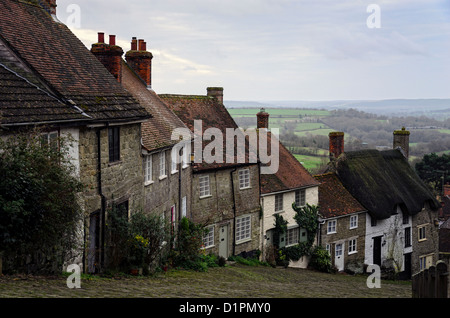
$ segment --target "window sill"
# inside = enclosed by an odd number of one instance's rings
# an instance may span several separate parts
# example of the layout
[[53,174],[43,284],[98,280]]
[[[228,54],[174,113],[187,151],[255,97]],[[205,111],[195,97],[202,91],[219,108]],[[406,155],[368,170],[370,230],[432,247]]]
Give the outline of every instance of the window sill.
[[112,162],[110,162],[108,164],[108,166],[113,166],[121,164],[123,162],[120,160]]
[[275,210],[274,215],[277,214],[283,213],[286,211],[283,210],[279,210],[281,211],[276,211]]
[[358,252],[356,251],[351,251],[353,252],[349,252],[348,255],[356,254]]
[[152,180],[150,181],[148,181],[144,182],[144,186],[148,186],[154,183],[154,181]]
[[241,190],[245,190],[250,189],[253,187],[249,186],[248,187],[238,188]]
[[327,232],[327,236],[329,234],[336,234],[338,232],[334,231],[332,232]]
[[212,197],[212,195],[204,195],[206,196],[201,196],[198,198],[203,199]]
[[215,247],[215,245],[209,245],[211,246],[204,247],[201,249],[205,250]]
[[236,240],[236,245],[246,243],[251,241],[251,238],[246,238],[248,239],[244,239],[237,241]]
[[159,179],[160,181],[165,179],[166,177],[167,179],[167,175],[162,175],[164,176],[160,176]]
[[171,173],[172,175],[178,173],[178,170],[175,170],[171,171]]

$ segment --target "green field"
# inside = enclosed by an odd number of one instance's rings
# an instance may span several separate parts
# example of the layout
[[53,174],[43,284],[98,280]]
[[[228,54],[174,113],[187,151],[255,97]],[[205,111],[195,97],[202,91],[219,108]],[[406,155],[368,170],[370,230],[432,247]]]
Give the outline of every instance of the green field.
[[293,154],[296,159],[309,171],[312,171],[318,168],[321,164],[324,159],[326,159],[326,157],[313,156],[303,155]]
[[[265,111],[273,118],[280,118],[280,116],[285,117],[294,117],[299,118],[299,116],[312,116],[316,117],[325,116],[329,116],[330,112],[325,110],[307,109],[285,108],[265,108]],[[234,117],[250,117],[255,116],[260,110],[260,108],[227,108],[228,112]]]

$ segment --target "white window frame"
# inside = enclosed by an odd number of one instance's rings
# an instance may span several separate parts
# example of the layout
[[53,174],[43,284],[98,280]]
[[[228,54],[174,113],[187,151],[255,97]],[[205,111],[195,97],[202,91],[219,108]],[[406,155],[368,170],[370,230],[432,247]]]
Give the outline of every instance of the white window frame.
[[202,239],[203,243],[203,248],[205,249],[210,248],[215,246],[214,241],[214,225],[212,225],[205,228],[209,231],[208,232],[204,234]]
[[[274,208],[275,212],[280,212],[284,211],[284,202],[283,193],[279,193],[281,194],[275,194],[274,203]],[[281,209],[280,207],[281,205]]]
[[153,159],[152,155],[144,155],[143,166],[144,164],[144,184],[147,185],[153,183],[153,175],[152,171],[153,163],[152,164]]
[[237,217],[236,220],[236,235],[235,233],[236,244],[246,242],[251,240],[251,215],[242,215],[244,216]]
[[241,169],[243,170],[239,170],[239,188],[242,189],[247,189],[251,187],[250,180],[250,170],[248,169]]
[[199,176],[199,197],[202,198],[210,197],[211,195],[210,183],[210,179],[209,175],[202,175],[204,176]]
[[187,197],[185,196],[183,197],[182,198],[181,206],[182,210],[182,217],[186,217],[187,213]]
[[357,240],[355,237],[354,239],[350,239],[348,242],[348,252],[349,256],[351,254],[357,253]]
[[418,226],[418,240],[419,242],[427,240],[426,235],[426,225],[420,225],[422,226]]
[[306,190],[304,189],[300,189],[295,191],[295,203],[297,207],[301,207],[306,205]]
[[298,244],[300,240],[300,227],[296,226],[295,227],[289,228],[287,229],[286,238],[286,246],[289,246]]
[[166,170],[166,155],[165,151],[161,151],[159,155],[159,179],[161,180],[167,177]]
[[327,223],[327,234],[330,234],[337,233],[336,230],[337,224],[337,220],[333,219],[335,220],[329,220]]
[[358,227],[358,215],[351,215],[350,218],[350,222],[349,227],[350,229],[354,229]]

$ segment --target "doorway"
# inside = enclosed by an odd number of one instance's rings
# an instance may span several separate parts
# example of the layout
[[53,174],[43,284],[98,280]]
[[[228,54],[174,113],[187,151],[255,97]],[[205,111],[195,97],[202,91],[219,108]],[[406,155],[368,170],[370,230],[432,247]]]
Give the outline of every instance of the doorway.
[[335,264],[336,268],[340,271],[343,271],[344,269],[344,252],[343,254],[344,248],[344,243],[336,243],[335,246]]
[[100,211],[96,211],[90,214],[89,235],[89,240],[88,263],[88,272],[92,274],[98,273],[99,268],[100,254],[99,244],[100,242]]
[[373,264],[375,264],[381,266],[381,256],[382,236],[376,236],[378,237],[373,237]]
[[220,227],[219,232],[219,256],[226,258],[228,258],[229,254],[228,253],[228,228],[229,228],[228,224]]

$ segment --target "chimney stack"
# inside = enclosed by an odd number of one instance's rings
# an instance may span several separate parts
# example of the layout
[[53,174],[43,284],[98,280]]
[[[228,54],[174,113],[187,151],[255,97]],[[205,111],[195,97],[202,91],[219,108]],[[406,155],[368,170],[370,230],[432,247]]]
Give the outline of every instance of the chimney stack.
[[56,16],[56,6],[57,8],[56,0],[43,0],[43,2],[46,8],[45,8],[52,16]]
[[104,32],[98,32],[98,43],[94,43],[92,46],[91,51],[97,58],[109,71],[117,80],[119,82],[121,82],[122,74],[122,58],[123,52],[122,48],[116,45],[116,35],[109,35],[109,44],[104,43]]
[[151,61],[153,57],[152,53],[147,51],[146,42],[142,39],[137,40],[137,38],[133,36],[131,43],[131,50],[126,53],[125,57],[128,64],[139,76],[146,84],[148,88],[151,88]]
[[410,132],[405,129],[403,126],[401,130],[395,130],[393,133],[394,137],[393,138],[393,149],[397,149],[399,147],[402,149],[403,153],[407,160],[409,157],[409,138]]
[[216,98],[219,103],[223,104],[223,88],[221,87],[207,87],[207,96],[209,96],[215,98]]
[[340,154],[344,152],[344,132],[330,132],[329,135],[329,154],[330,160],[335,159],[333,158],[338,158]]
[[263,128],[268,129],[269,123],[269,114],[264,110],[266,109],[262,108],[261,107],[260,112],[257,113],[257,127],[258,129]]

